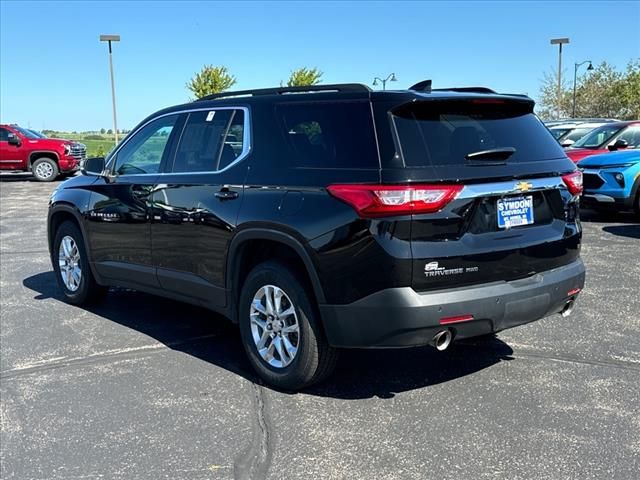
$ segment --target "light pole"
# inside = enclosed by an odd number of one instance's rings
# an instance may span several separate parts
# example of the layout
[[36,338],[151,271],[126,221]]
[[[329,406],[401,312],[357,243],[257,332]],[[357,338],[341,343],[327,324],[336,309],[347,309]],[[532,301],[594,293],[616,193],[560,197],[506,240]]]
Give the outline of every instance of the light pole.
[[114,135],[115,143],[118,144],[118,136],[117,123],[116,106],[115,89],[114,78],[112,56],[112,42],[120,42],[120,35],[100,35],[100,42],[108,42],[109,60],[110,73],[111,85],[112,99],[113,117]]
[[392,73],[389,75],[384,79],[375,76],[372,84],[373,86],[377,86],[379,80],[382,84],[382,89],[385,90],[387,81],[395,82],[397,80],[395,76],[395,73]]
[[557,38],[555,39],[551,39],[550,42],[553,45],[557,44],[559,46],[558,73],[557,101],[557,112],[558,120],[560,117],[561,100],[562,92],[561,76],[562,66],[562,45],[570,43],[569,38]]
[[587,60],[580,63],[575,63],[574,66],[573,92],[573,100],[572,117],[575,118],[576,114],[576,89],[577,71],[580,66],[586,63],[590,63],[589,64],[586,71],[590,71],[594,69],[591,61]]

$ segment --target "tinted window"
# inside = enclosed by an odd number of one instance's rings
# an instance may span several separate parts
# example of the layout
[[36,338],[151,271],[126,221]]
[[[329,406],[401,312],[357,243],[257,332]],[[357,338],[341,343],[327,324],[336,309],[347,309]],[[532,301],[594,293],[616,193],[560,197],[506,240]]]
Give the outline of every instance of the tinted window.
[[245,115],[243,110],[235,110],[225,137],[223,144],[223,149],[221,153],[218,166],[218,170],[221,170],[225,168],[238,158],[242,153],[244,149],[244,127]]
[[307,103],[280,104],[275,111],[281,123],[288,147],[291,163],[297,167],[312,168],[331,168],[378,169],[379,165],[369,102],[338,102],[330,103],[311,102]]
[[166,147],[173,128],[178,118],[178,115],[170,115],[153,121],[138,131],[131,137],[127,141],[117,153],[115,172],[121,175],[132,174],[140,174],[155,173],[159,172],[160,165],[166,152]]
[[211,110],[190,113],[185,124],[174,161],[173,172],[211,172],[220,170],[227,167],[237,159],[243,151],[244,143],[244,114],[243,110],[223,109]]
[[562,128],[551,128],[550,131],[554,137],[554,138],[558,139],[565,134],[570,131],[570,129]]
[[609,140],[616,133],[621,130],[621,126],[615,126],[605,125],[594,130],[590,133],[586,135],[572,145],[573,148],[598,148]]
[[635,148],[640,146],[640,126],[631,126],[625,130],[616,140],[623,140],[627,142],[629,147]]
[[526,104],[503,102],[436,101],[406,104],[395,110],[392,117],[398,136],[399,144],[406,166],[416,167],[429,166],[460,165],[469,164],[465,156],[471,153],[495,149],[514,148],[515,152],[507,159],[508,163],[564,158],[564,152],[547,129],[530,111],[530,106]]
[[9,133],[11,132],[5,128],[0,128],[0,141],[8,141]]
[[572,130],[564,139],[565,140],[570,140],[575,142],[576,141],[580,139],[592,130],[593,130],[593,127],[589,127],[585,128],[577,128]]

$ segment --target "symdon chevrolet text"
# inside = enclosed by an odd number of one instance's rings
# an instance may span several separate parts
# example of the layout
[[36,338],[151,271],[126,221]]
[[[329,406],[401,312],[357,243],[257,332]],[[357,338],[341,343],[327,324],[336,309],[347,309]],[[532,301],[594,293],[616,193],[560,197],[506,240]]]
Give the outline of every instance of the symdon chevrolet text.
[[567,316],[584,284],[585,270],[580,255],[579,196],[582,190],[582,175],[533,112],[534,102],[526,96],[498,94],[486,88],[431,89],[430,80],[403,91],[374,91],[357,84],[283,88],[223,93],[159,111],[143,121],[107,158],[87,159],[82,174],[62,183],[51,196],[48,218],[48,240],[56,278],[68,302],[82,304],[102,298],[108,286],[127,287],[200,305],[222,314],[238,324],[249,362],[267,383],[283,389],[298,389],[325,379],[334,368],[340,348],[412,347],[430,344],[443,351],[453,340],[484,335],[560,313]]

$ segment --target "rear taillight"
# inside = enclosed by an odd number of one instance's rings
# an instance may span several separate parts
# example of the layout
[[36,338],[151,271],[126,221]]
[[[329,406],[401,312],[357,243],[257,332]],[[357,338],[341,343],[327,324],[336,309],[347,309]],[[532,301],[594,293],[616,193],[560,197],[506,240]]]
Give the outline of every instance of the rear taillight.
[[431,213],[439,211],[456,197],[464,185],[354,185],[342,184],[326,187],[330,194],[352,206],[361,217],[380,217],[396,215]]
[[575,196],[581,194],[583,191],[583,175],[581,171],[575,171],[571,173],[563,176],[562,175],[562,179],[566,185],[570,193]]

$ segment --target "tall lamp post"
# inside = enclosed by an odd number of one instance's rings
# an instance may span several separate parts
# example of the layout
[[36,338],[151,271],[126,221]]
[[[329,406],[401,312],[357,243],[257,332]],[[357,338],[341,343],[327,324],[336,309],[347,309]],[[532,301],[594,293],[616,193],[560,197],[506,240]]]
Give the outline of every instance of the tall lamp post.
[[577,72],[579,67],[586,63],[588,63],[587,71],[590,71],[594,69],[591,61],[587,60],[580,63],[575,63],[574,66],[573,92],[573,100],[572,117],[575,118],[576,114],[576,90]]
[[377,86],[379,80],[382,84],[382,89],[385,90],[387,81],[395,82],[397,80],[395,76],[395,73],[392,73],[389,75],[384,79],[375,76],[372,84],[373,86]]
[[557,44],[559,46],[558,69],[558,76],[557,99],[557,112],[558,120],[560,117],[561,102],[562,90],[561,78],[562,66],[562,45],[570,43],[569,38],[557,38],[555,39],[551,39],[550,42],[553,46]]
[[112,42],[120,42],[120,35],[100,35],[100,42],[108,42],[109,61],[110,73],[111,85],[112,101],[113,115],[114,137],[116,145],[118,142],[117,117],[116,112],[116,103],[115,90],[114,77],[112,57]]

